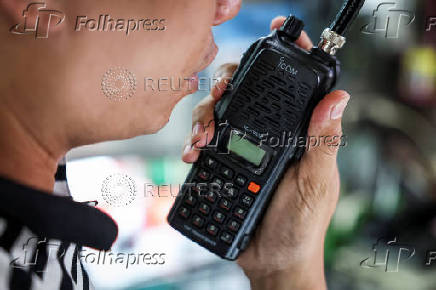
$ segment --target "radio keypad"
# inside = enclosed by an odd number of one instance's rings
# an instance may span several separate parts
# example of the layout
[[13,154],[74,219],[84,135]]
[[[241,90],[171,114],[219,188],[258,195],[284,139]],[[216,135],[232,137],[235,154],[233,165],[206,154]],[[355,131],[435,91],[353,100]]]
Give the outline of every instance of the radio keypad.
[[[256,195],[260,190],[260,186],[254,182],[250,181],[243,175],[229,168],[222,165],[212,157],[206,156],[203,163],[204,167],[200,167],[196,173],[196,177],[192,182],[191,188],[193,189],[183,197],[183,206],[179,209],[178,213],[181,218],[187,219],[192,216],[191,224],[207,235],[212,238],[216,238],[227,244],[232,244],[234,237],[231,233],[235,234],[240,230],[242,221],[246,218],[249,208],[253,205]],[[218,172],[217,176],[214,172]],[[225,229],[230,232],[223,231]]]

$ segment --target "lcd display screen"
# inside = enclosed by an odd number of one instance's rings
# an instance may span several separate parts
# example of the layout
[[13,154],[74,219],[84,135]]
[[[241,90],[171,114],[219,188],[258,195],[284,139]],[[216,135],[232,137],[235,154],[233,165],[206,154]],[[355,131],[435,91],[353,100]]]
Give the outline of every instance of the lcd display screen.
[[232,130],[230,137],[228,145],[228,150],[233,153],[241,157],[247,161],[259,167],[266,153],[263,149],[244,138],[236,132]]

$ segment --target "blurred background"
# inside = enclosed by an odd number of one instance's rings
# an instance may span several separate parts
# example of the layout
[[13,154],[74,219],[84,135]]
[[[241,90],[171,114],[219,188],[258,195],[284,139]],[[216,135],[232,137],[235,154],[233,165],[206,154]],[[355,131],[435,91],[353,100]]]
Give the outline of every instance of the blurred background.
[[[344,117],[344,132],[347,142],[338,155],[341,175],[341,197],[326,240],[326,267],[329,289],[436,289],[436,261],[427,265],[429,252],[436,250],[436,0],[393,0],[386,4],[379,0],[367,0],[361,13],[349,33],[346,46],[337,54],[342,63],[342,75],[337,87],[349,91],[352,97]],[[120,233],[112,253],[160,254],[161,260],[157,265],[114,263],[85,259],[84,264],[89,270],[97,289],[169,289],[174,290],[249,289],[249,283],[235,263],[223,261],[182,236],[167,225],[166,216],[190,167],[179,160],[184,137],[191,132],[191,110],[207,93],[207,83],[203,83],[203,89],[181,101],[176,108],[168,125],[157,134],[120,142],[110,142],[79,148],[69,153],[67,172],[71,191],[75,199],[81,201],[98,200],[100,207],[111,214],[119,225]],[[318,42],[320,33],[331,21],[341,5],[342,0],[290,0],[284,1],[244,0],[243,8],[236,18],[213,30],[220,51],[214,63],[200,77],[211,77],[215,69],[222,63],[239,61],[241,55],[254,40],[269,33],[269,23],[274,16],[292,13],[305,21],[307,31],[314,43]],[[114,174],[129,175],[136,184],[136,196],[132,202],[122,207],[109,204],[102,197],[102,184],[107,177]],[[398,243],[415,250],[414,256],[408,260],[400,258],[398,272],[391,266],[385,267],[386,252],[393,260],[399,249]],[[374,244],[382,237],[386,242],[396,239],[397,243],[377,249],[378,266],[374,264]],[[137,76],[139,88],[144,76]],[[88,248],[84,255],[93,251]]]

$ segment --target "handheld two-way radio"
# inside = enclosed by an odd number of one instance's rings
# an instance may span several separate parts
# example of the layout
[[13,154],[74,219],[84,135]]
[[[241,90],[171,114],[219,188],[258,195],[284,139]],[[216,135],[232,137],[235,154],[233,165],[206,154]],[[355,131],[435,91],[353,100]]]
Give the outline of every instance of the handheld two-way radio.
[[300,159],[305,150],[292,142],[278,147],[276,140],[280,140],[285,132],[287,139],[306,138],[308,124],[314,108],[323,97],[331,91],[337,80],[339,74],[340,64],[334,55],[345,43],[344,35],[362,7],[364,0],[347,0],[332,25],[323,31],[319,45],[307,51],[294,44],[301,34],[303,22],[294,16],[289,16],[281,28],[254,43],[243,56],[240,65],[228,87],[215,109],[215,134],[209,146],[201,152],[199,159],[193,166],[168,216],[170,225],[192,240],[223,258],[233,260],[246,248],[278,184],[287,168]]

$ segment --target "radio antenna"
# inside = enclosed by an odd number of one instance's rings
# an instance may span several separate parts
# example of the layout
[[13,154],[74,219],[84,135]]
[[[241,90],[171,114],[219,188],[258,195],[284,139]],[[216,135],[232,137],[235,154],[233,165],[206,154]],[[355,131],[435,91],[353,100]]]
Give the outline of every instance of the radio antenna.
[[351,25],[359,13],[365,1],[366,0],[346,0],[340,10],[335,19],[329,27],[324,30],[321,36],[321,40],[318,46],[324,51],[330,55],[334,55],[338,49],[342,48],[346,41],[345,35]]

